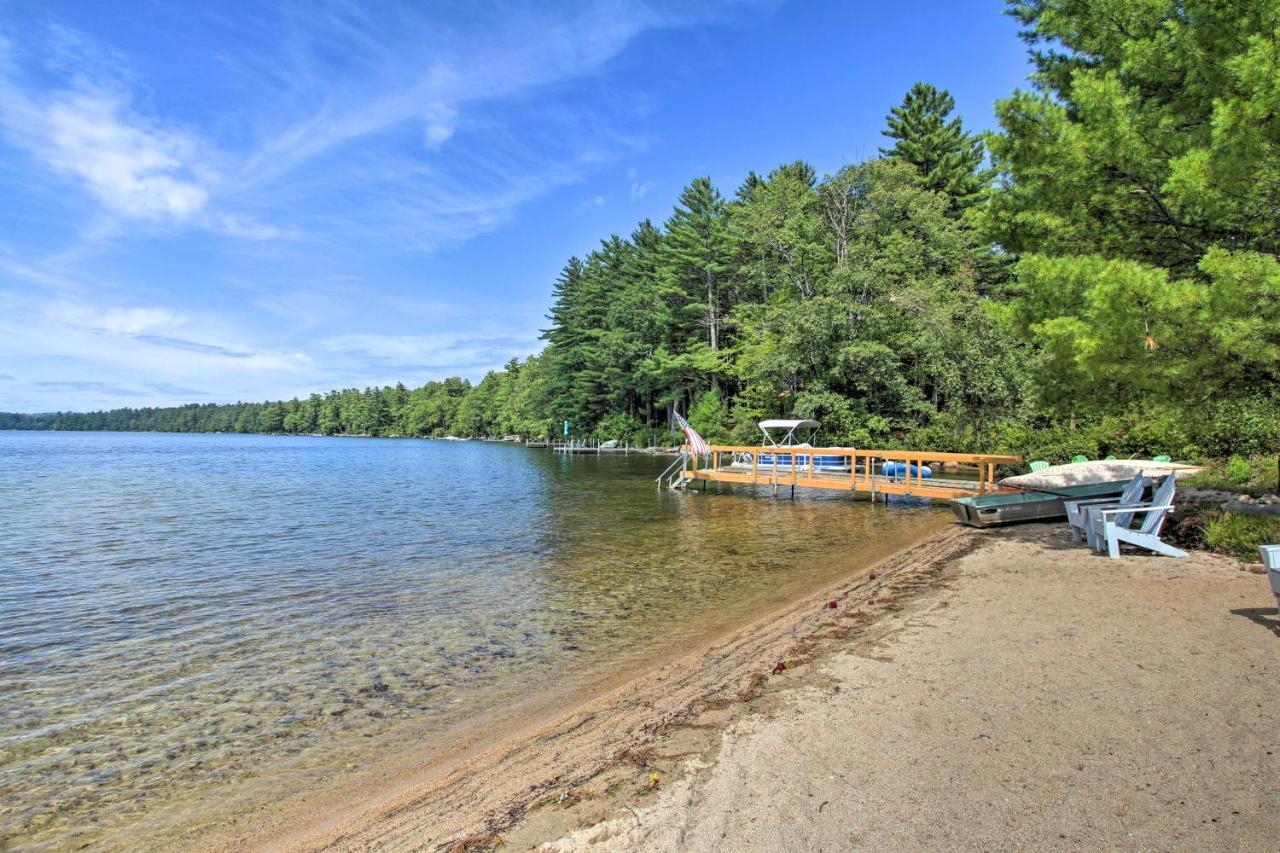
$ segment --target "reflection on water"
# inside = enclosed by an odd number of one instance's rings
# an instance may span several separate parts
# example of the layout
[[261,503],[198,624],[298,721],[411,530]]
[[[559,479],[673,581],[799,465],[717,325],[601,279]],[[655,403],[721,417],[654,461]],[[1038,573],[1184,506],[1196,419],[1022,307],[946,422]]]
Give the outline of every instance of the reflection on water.
[[568,692],[615,668],[687,645],[690,640],[760,612],[763,605],[866,565],[937,525],[937,510],[876,506],[831,493],[780,501],[714,493],[685,495],[656,490],[652,479],[668,460],[637,456],[565,457],[509,445],[415,441],[197,435],[0,433],[0,774],[0,844],[75,844],[153,816],[166,803],[208,800],[215,785],[270,781],[276,794],[331,773],[399,725],[428,737],[473,714],[546,686]]

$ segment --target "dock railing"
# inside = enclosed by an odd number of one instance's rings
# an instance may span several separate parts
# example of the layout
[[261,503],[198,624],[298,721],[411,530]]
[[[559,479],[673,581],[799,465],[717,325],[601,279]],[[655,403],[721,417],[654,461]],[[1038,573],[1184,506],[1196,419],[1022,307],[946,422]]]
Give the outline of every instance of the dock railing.
[[[745,483],[844,490],[876,494],[893,494],[946,499],[983,494],[996,488],[996,466],[1021,463],[1022,457],[997,454],[975,454],[904,450],[861,449],[838,447],[770,447],[727,445],[712,445],[710,455],[702,461],[690,454],[684,474],[686,480]],[[900,469],[885,474],[881,468],[886,462],[900,464]],[[834,457],[842,461],[837,466],[829,463]],[[925,476],[925,466],[931,467],[931,476]]]
[[685,470],[689,460],[689,453],[683,448],[680,455],[655,479],[660,488],[664,486],[671,488],[683,485]]

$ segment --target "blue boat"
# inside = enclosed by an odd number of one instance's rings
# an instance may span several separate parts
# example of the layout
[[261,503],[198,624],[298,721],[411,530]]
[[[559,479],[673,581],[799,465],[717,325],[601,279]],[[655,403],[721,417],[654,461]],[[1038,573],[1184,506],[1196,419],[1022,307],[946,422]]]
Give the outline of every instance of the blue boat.
[[925,478],[931,477],[932,473],[931,469],[928,465],[920,467],[914,464],[908,465],[908,463],[887,461],[881,465],[881,475],[897,478],[903,478],[909,470],[911,477],[916,477],[919,473]]
[[731,466],[738,468],[752,468],[753,464],[759,470],[777,471],[779,475],[790,472],[794,469],[797,474],[809,473],[846,474],[851,472],[852,457],[835,454],[816,454],[801,452],[812,447],[812,441],[820,427],[820,422],[808,419],[793,420],[763,420],[758,423],[764,438],[762,445],[765,451],[754,454],[745,452],[738,455]]
[[[816,456],[800,453],[795,456],[795,464],[798,470],[803,471],[809,470],[812,459],[813,470],[820,472],[848,472],[850,467],[850,457],[835,455],[820,454]],[[776,463],[779,470],[785,469],[789,470],[792,466],[792,454],[759,453],[758,458],[758,466],[763,467],[771,467]]]

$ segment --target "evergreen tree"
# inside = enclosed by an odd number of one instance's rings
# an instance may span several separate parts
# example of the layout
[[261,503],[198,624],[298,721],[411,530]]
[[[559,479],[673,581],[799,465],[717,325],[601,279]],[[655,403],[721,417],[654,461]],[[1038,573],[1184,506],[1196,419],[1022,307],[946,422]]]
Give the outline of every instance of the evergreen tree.
[[964,131],[960,118],[948,119],[954,108],[954,100],[948,91],[938,89],[929,83],[918,82],[908,92],[900,105],[892,108],[887,118],[888,128],[881,133],[895,141],[891,148],[881,150],[882,155],[914,165],[923,177],[923,186],[929,190],[943,193],[951,199],[953,210],[959,211],[971,206],[977,199],[984,183],[980,168],[984,155],[981,139]]
[[1280,7],[1274,0],[1249,0],[1228,4],[1206,0],[1099,0],[1090,4],[1061,0],[1029,0],[1010,4],[1033,54],[1035,92],[1019,92],[996,105],[1003,132],[991,138],[993,162],[1000,173],[1000,188],[980,218],[990,236],[1007,250],[1024,255],[1016,268],[1022,296],[1014,307],[1019,329],[1041,352],[1037,364],[1045,401],[1066,415],[1171,407],[1192,413],[1228,396],[1266,395],[1280,379],[1280,301],[1274,297],[1280,273],[1280,53],[1276,49]]
[[726,204],[719,192],[705,176],[696,179],[681,192],[678,205],[666,224],[665,257],[665,272],[671,282],[687,294],[689,301],[685,307],[707,329],[709,349],[714,353],[720,351],[721,331],[726,307],[723,296],[731,251]]

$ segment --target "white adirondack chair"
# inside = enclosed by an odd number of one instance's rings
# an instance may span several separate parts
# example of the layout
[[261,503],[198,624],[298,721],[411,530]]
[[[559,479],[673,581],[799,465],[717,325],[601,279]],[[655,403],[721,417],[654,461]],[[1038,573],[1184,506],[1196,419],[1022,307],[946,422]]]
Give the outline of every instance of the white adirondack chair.
[[[1113,497],[1101,498],[1093,498],[1065,501],[1064,505],[1074,541],[1079,541],[1083,538],[1092,547],[1097,547],[1093,540],[1092,529],[1088,521],[1087,512],[1089,508],[1103,508],[1111,506],[1134,504],[1139,502],[1146,487],[1150,484],[1150,480],[1138,474],[1126,485],[1118,499]],[[1131,517],[1127,519],[1122,516],[1117,518],[1117,523],[1127,527],[1131,522]]]
[[[1168,475],[1157,489],[1151,502],[1106,508],[1095,508],[1087,510],[1096,545],[1100,550],[1104,542],[1110,558],[1115,559],[1120,557],[1119,545],[1122,541],[1153,552],[1173,557],[1186,557],[1186,552],[1164,542],[1159,537],[1165,518],[1174,509],[1175,477]],[[1136,516],[1141,517],[1143,521],[1135,527],[1121,526],[1116,519],[1127,517],[1132,519]]]

